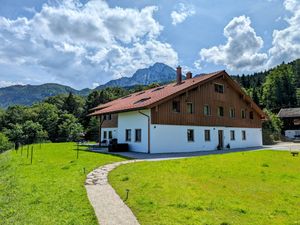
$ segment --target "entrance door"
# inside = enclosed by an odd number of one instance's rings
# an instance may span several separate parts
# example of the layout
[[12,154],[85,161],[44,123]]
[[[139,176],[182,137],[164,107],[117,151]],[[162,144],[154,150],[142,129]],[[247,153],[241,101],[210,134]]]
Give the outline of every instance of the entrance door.
[[223,130],[218,130],[218,144],[222,150],[224,146],[223,139],[224,141]]

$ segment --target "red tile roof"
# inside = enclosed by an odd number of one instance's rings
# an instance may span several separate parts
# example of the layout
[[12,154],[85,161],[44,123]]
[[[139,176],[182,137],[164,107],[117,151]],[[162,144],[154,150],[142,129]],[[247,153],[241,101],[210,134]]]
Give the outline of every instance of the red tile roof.
[[92,109],[93,113],[90,114],[90,116],[94,116],[98,115],[137,110],[148,108],[152,108],[156,104],[168,100],[175,95],[177,95],[189,89],[196,87],[201,84],[207,82],[212,79],[214,79],[220,76],[230,76],[224,71],[219,71],[212,73],[203,75],[182,81],[182,84],[173,83],[143,91],[137,92],[129,95],[101,105]]

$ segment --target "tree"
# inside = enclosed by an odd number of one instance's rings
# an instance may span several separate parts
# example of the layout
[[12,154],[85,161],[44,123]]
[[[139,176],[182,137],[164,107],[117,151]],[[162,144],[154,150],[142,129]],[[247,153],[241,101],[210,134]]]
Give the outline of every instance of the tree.
[[280,140],[283,123],[281,119],[275,114],[270,111],[265,109],[264,111],[267,116],[268,120],[264,121],[262,125],[263,135],[264,144],[271,144],[275,141],[273,140]]
[[3,125],[4,127],[8,127],[9,124],[21,124],[32,117],[32,113],[29,107],[28,107],[16,105],[15,106],[11,106],[7,109],[3,118]]
[[262,102],[266,108],[270,109],[275,111],[283,107],[294,107],[296,104],[296,91],[295,80],[293,75],[292,68],[290,65],[283,64],[272,70],[266,79],[265,83],[263,85]]
[[67,98],[66,98],[62,107],[62,110],[74,115],[75,117],[79,118],[81,115],[83,111],[84,103],[85,103],[83,98],[79,96],[75,96],[70,92]]
[[43,102],[45,103],[40,103],[33,106],[33,111],[36,116],[34,119],[34,122],[38,122],[48,134],[48,136],[51,141],[55,141],[57,138],[57,132],[59,117],[59,112],[56,106],[48,103]]
[[5,151],[11,149],[13,146],[11,142],[9,142],[9,139],[4,135],[6,134],[0,133],[0,153]]
[[24,123],[23,128],[24,135],[26,142],[26,144],[37,143],[42,141],[43,140],[47,139],[48,135],[46,131],[44,131],[42,125],[41,126],[38,122],[34,122],[30,120]]
[[16,148],[18,148],[20,142],[21,143],[26,143],[22,125],[18,124],[10,124],[9,127],[4,129],[4,133],[8,136],[9,140],[15,143]]
[[60,142],[67,141],[78,141],[83,133],[83,129],[82,125],[78,122],[78,119],[71,114],[63,114],[60,119],[58,127],[58,134],[59,136],[58,141],[62,141]]

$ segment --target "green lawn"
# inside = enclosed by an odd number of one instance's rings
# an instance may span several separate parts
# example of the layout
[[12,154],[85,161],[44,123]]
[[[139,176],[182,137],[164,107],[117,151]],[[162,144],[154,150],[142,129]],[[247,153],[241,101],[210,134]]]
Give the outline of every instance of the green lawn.
[[269,151],[258,151],[254,152],[235,153],[220,155],[214,155],[180,160],[153,162],[146,162],[124,165],[113,171],[109,177],[110,182],[122,198],[125,198],[126,189],[130,189],[128,203],[141,224],[153,225],[166,224],[170,225],[207,224],[236,224],[240,225],[249,224],[300,224],[300,157],[292,157],[289,152]]
[[95,168],[104,164],[116,161],[121,161],[122,158],[109,155],[80,151],[78,161],[76,158],[76,151],[73,150],[75,144],[69,143],[61,144],[43,144],[41,150],[37,144],[34,148],[33,163],[34,164],[30,165],[30,156],[27,160],[27,152],[24,148],[22,158],[21,152],[9,151],[0,155],[0,224],[18,224],[23,225],[36,224],[40,225],[55,224],[74,224],[78,225],[85,224],[89,225],[98,224],[92,207],[89,203],[84,186],[85,176],[84,167],[87,173]]

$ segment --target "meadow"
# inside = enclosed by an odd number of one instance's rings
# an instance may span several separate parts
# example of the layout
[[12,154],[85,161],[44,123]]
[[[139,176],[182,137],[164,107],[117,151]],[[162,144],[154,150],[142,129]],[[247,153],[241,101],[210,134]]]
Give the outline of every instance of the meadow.
[[249,224],[253,225],[257,224],[300,224],[300,157],[292,157],[289,152],[273,151],[260,151],[233,153],[167,161],[147,162],[142,162],[120,166],[110,174],[109,181],[123,200],[125,196],[125,190],[129,188],[129,198],[126,202],[142,225],[166,225],[223,224]]
[[122,158],[105,154],[101,154],[83,151],[79,151],[79,156],[77,160],[77,153],[75,143],[60,143],[58,144],[46,144],[38,145],[34,145],[33,158],[31,165],[31,145],[29,148],[29,155],[27,159],[27,146],[24,147],[21,156],[21,149],[17,151],[8,151],[0,155],[0,224],[7,225],[41,224],[45,225],[60,224],[89,225],[98,224],[93,209],[88,200],[84,184],[87,173],[104,164],[123,160]]

